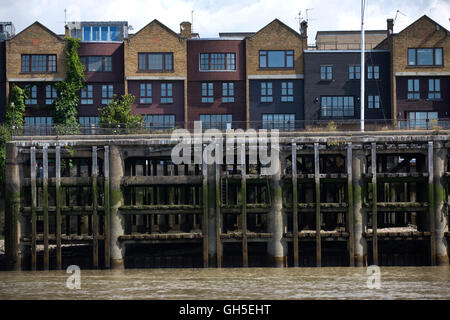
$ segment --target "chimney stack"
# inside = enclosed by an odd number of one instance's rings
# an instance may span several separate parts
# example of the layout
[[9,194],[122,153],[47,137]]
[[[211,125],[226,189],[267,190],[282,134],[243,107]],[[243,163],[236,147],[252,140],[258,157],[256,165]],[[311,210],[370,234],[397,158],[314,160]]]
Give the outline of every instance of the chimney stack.
[[185,21],[180,24],[180,36],[183,38],[191,38],[192,36],[192,26],[190,22]]
[[387,19],[387,37],[388,37],[393,34],[393,32],[394,20],[392,19]]
[[70,37],[70,32],[69,27],[66,23],[65,28],[65,37],[68,38]]
[[303,37],[307,37],[307,31],[308,25],[307,21],[303,20],[300,25],[300,33]]

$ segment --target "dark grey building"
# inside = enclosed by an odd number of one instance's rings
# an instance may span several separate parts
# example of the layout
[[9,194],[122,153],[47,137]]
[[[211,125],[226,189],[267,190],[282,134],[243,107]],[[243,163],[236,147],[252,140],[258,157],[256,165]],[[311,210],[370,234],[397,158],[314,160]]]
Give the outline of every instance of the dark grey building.
[[[304,53],[305,74],[305,120],[331,120],[360,119],[360,81],[361,77],[360,58],[360,50],[311,50]],[[382,50],[367,50],[365,57],[366,83],[365,90],[365,119],[389,119],[391,113],[390,88],[390,52]]]
[[250,123],[250,127],[255,128],[263,128],[270,129],[274,128],[283,129],[293,129],[302,125],[300,120],[304,120],[304,80],[287,76],[282,79],[274,79],[267,76],[263,79],[249,79],[249,95],[250,101],[249,105]]

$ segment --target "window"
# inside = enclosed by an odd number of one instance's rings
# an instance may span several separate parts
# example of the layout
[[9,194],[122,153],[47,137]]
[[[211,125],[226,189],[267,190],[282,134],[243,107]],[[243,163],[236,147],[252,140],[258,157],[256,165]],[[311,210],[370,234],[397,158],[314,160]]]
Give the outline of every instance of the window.
[[89,26],[85,26],[83,29],[84,33],[83,36],[83,40],[86,41],[90,41],[91,39],[91,27]]
[[[85,71],[95,72],[108,71],[112,71],[112,57],[110,56],[83,56],[79,58],[81,59],[80,60],[85,67]],[[86,66],[86,60],[87,62],[87,69]]]
[[222,102],[225,103],[232,103],[235,101],[234,98],[234,83],[232,82],[228,83],[223,83],[222,86]]
[[84,105],[93,104],[93,85],[86,85],[85,87],[81,89],[81,104]]
[[79,117],[79,122],[81,126],[81,127],[88,128],[97,128],[98,126],[99,118],[97,117]]
[[294,101],[293,90],[293,82],[291,81],[289,82],[282,82],[281,85],[281,101],[284,102],[292,102]]
[[107,104],[113,101],[113,85],[102,85],[102,104]]
[[321,96],[321,113],[322,117],[345,117],[354,116],[354,96]]
[[140,104],[151,104],[152,102],[152,84],[148,83],[141,83],[140,86],[140,101],[139,99]]
[[333,76],[333,70],[332,66],[331,66],[324,65],[320,66],[320,79],[323,80],[332,80]]
[[83,29],[83,41],[117,41],[119,36],[119,32],[117,32],[117,30],[116,26],[84,26]]
[[428,99],[433,100],[441,99],[440,86],[440,79],[429,79],[429,86]]
[[118,32],[116,27],[115,26],[111,26],[110,29],[110,33],[111,41],[118,41],[119,32]]
[[213,87],[213,83],[202,83],[202,103],[212,103],[214,102]]
[[360,67],[359,65],[355,65],[353,66],[349,66],[349,79],[352,80],[357,79],[361,79],[361,72]]
[[22,55],[21,60],[22,64],[21,71],[24,72],[38,73],[51,72],[56,72],[56,55]]
[[225,71],[236,70],[236,57],[235,53],[200,53],[200,71]]
[[295,114],[262,114],[263,129],[277,129],[281,130],[288,131],[294,130],[295,126]]
[[26,88],[26,89],[28,96],[29,97],[25,99],[25,105],[37,105],[37,86],[35,85],[33,85]]
[[145,115],[144,120],[145,118],[145,124],[147,128],[151,128],[162,129],[171,128],[175,127],[175,115]]
[[408,65],[413,66],[434,66],[432,65],[441,66],[443,61],[442,59],[443,49],[441,48],[409,48],[408,51]]
[[378,95],[374,96],[370,95],[368,97],[368,108],[371,109],[379,109],[380,107],[380,96]]
[[294,50],[275,50],[267,51],[269,50],[264,50],[259,52],[259,68],[294,68]]
[[164,104],[168,104],[173,103],[173,84],[171,83],[161,83],[161,103]]
[[272,82],[261,82],[261,94],[260,101],[263,102],[273,102],[272,91]]
[[27,135],[41,135],[50,134],[52,133],[52,129],[53,121],[52,117],[24,117],[24,133]]
[[232,115],[230,114],[201,114],[200,116],[200,120],[202,123],[202,128],[209,129],[217,129],[226,130],[228,124],[228,127],[231,127],[232,121]]
[[138,53],[138,71],[149,71],[153,72],[158,71],[162,72],[173,71],[173,53]]
[[379,79],[379,67],[378,65],[374,65],[372,66],[368,66],[368,79]]
[[50,85],[46,85],[46,98],[45,103],[46,105],[50,105],[53,104],[54,100],[57,96],[57,90]]
[[100,35],[99,26],[94,26],[92,29],[92,39],[93,41],[97,41],[100,40]]
[[106,26],[102,26],[101,29],[101,41],[107,41],[108,39],[108,27]]
[[408,88],[407,99],[409,100],[420,99],[419,84],[419,79],[408,79]]
[[430,120],[437,120],[438,118],[438,113],[436,112],[409,112],[408,115],[410,128],[428,128]]

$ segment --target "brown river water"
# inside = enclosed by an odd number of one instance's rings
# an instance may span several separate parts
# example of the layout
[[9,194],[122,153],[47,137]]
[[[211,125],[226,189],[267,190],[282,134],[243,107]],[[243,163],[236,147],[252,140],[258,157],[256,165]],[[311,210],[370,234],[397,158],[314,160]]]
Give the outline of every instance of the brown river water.
[[450,299],[450,267],[381,267],[380,280],[380,288],[369,289],[367,283],[369,277],[366,273],[367,268],[332,267],[328,268],[292,268],[276,269],[272,268],[206,269],[135,269],[120,270],[80,270],[80,289],[68,289],[66,283],[71,274],[61,271],[46,271],[0,272],[0,299],[171,299],[224,299],[228,300],[245,299],[257,300],[262,299],[410,299]]

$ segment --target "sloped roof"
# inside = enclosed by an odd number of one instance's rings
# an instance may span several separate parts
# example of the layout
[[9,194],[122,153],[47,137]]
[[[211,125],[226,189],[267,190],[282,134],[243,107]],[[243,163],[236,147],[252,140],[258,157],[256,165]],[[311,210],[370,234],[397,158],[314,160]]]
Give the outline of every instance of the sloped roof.
[[25,32],[32,27],[36,25],[41,28],[43,29],[51,35],[53,36],[62,42],[64,42],[64,38],[63,38],[59,35],[55,33],[51,30],[42,24],[38,21],[35,21],[34,23],[30,25],[26,28],[20,32],[18,33],[13,37],[9,40],[13,40],[18,36]]
[[153,24],[157,24],[158,25],[167,31],[171,34],[178,38],[181,38],[178,33],[175,32],[171,29],[156,19],[152,20],[152,21],[142,28],[137,32],[131,35],[129,35],[129,39],[133,38],[134,37],[140,33],[145,29],[151,25]]
[[271,22],[255,33],[248,38],[252,38],[256,36],[260,33],[262,32],[271,25],[275,23],[280,25],[290,32],[295,34],[296,36],[300,37],[300,34],[296,31],[282,22],[278,19],[276,18]]

